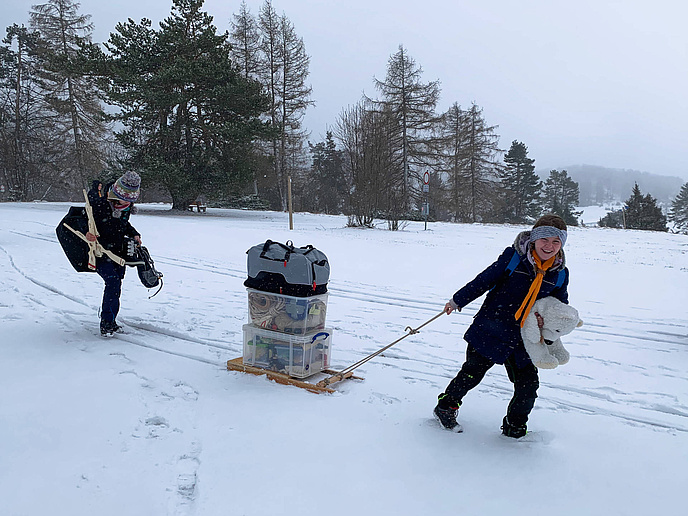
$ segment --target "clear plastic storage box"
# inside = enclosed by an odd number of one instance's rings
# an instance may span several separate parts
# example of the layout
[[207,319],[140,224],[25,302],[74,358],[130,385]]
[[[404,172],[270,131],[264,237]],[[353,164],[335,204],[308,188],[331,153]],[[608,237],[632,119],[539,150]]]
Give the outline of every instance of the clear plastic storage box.
[[243,328],[244,337],[243,358],[243,364],[283,373],[296,378],[305,378],[321,371],[329,367],[330,359],[332,334],[331,330],[325,329],[306,335],[299,336],[277,332],[260,328],[247,323]]
[[307,297],[297,297],[273,293],[264,292],[248,288],[249,322],[256,326],[270,330],[297,335],[301,335],[325,328],[328,293]]

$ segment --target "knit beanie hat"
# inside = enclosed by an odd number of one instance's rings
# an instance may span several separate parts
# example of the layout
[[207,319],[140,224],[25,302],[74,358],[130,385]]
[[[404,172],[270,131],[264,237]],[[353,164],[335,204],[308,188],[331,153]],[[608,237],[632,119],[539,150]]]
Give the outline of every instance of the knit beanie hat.
[[110,188],[109,197],[115,196],[114,197],[123,201],[130,202],[134,202],[139,198],[141,178],[136,172],[128,171],[115,182]]

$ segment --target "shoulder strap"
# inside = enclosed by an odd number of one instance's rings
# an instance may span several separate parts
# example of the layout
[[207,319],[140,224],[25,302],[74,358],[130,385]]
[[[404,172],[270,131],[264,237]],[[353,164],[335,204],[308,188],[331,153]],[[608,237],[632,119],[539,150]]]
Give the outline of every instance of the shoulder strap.
[[490,290],[493,290],[498,285],[502,283],[507,280],[504,278],[510,277],[520,262],[521,257],[516,249],[514,249],[514,252],[510,260],[505,269],[504,274],[500,279]]
[[565,279],[565,270],[563,269],[558,272],[557,280],[555,285],[555,289],[556,289],[560,288],[563,284]]
[[506,269],[504,270],[506,271],[508,276],[511,276],[515,269],[518,265],[520,262],[520,256],[517,250],[515,249],[514,248],[514,252],[510,261],[507,265]]

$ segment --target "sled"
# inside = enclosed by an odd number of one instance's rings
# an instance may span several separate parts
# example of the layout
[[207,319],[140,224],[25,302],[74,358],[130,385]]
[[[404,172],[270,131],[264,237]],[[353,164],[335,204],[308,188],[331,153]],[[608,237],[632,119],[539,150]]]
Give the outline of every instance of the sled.
[[[293,378],[286,374],[261,368],[243,364],[243,356],[227,361],[227,370],[244,372],[255,375],[263,375],[279,384],[290,385],[304,389],[314,393],[332,393],[336,390],[328,386],[347,379],[363,380],[363,378],[354,376],[352,371],[341,375],[335,371],[327,369],[320,372],[331,376],[317,384],[311,383],[304,380]],[[319,385],[326,381],[327,385]]]
[[85,235],[89,232],[97,237],[99,234],[93,217],[93,213],[86,190],[83,190],[85,201],[85,208],[71,206],[67,214],[58,225],[56,232],[58,240],[69,261],[77,272],[96,272],[96,258],[104,255],[117,264],[123,266],[127,264],[124,258],[119,257],[109,250],[104,248],[98,241],[88,241]]
[[59,224],[56,229],[56,235],[61,246],[70,263],[77,272],[95,272],[95,268],[89,268],[89,248],[88,243],[83,240],[81,236],[86,234],[89,230],[89,224],[85,208],[81,207],[71,206],[68,213]]

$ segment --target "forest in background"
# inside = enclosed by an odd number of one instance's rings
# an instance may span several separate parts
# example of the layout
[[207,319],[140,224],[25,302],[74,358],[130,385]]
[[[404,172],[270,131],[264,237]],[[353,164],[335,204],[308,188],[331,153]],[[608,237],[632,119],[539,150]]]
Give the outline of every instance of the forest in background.
[[230,22],[230,31],[220,34],[200,0],[173,0],[170,15],[155,29],[149,19],[119,21],[105,43],[92,43],[90,16],[79,11],[79,4],[69,0],[53,0],[33,6],[27,23],[8,26],[0,51],[0,165],[2,169],[2,200],[80,200],[82,189],[95,179],[110,181],[126,170],[137,170],[143,178],[143,201],[171,201],[174,209],[183,210],[198,199],[215,206],[347,214],[351,225],[370,226],[375,219],[387,220],[389,229],[399,229],[401,221],[420,218],[466,222],[530,222],[546,210],[561,214],[570,224],[578,224],[574,207],[624,199],[636,182],[666,205],[680,191],[680,179],[604,169],[590,175],[592,167],[578,166],[535,173],[535,161],[524,142],[513,141],[507,150],[499,143],[498,125],[488,122],[476,102],[463,108],[458,101],[441,114],[436,109],[441,93],[439,81],[424,81],[422,68],[402,45],[389,59],[384,80],[372,79],[377,97],[363,96],[356,105],[344,108],[323,141],[313,142],[302,123],[305,112],[314,102],[308,80],[310,62],[305,43],[285,13],[279,14],[268,0],[253,14],[242,1]]
[[[581,206],[602,205],[606,203],[624,200],[629,194],[636,182],[642,191],[649,193],[665,206],[669,204],[676,196],[685,181],[678,177],[660,175],[634,170],[608,168],[591,165],[572,165],[564,167],[579,185]],[[537,171],[542,176],[546,175],[548,171]]]

